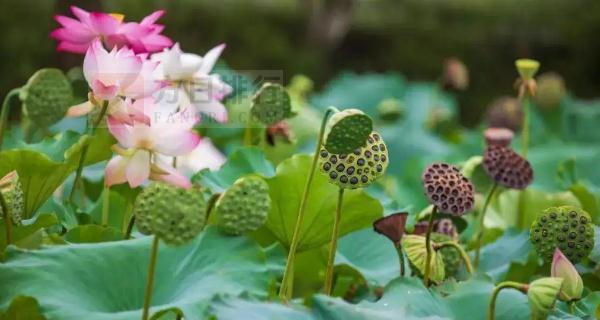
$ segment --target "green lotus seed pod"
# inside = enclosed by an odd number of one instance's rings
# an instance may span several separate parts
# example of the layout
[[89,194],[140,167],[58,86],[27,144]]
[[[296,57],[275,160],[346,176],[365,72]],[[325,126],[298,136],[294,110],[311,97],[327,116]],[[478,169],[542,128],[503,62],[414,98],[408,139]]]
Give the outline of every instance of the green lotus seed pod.
[[533,78],[537,72],[541,64],[537,61],[532,59],[519,59],[515,61],[515,65],[520,76],[522,80],[529,80],[533,79]]
[[270,208],[271,202],[269,194],[269,187],[265,180],[258,176],[247,176],[239,179],[221,196],[215,205],[215,214],[217,218],[217,224],[221,230],[228,234],[237,235],[257,230],[264,225],[267,219]]
[[205,227],[206,205],[201,191],[195,188],[189,189],[178,188],[161,182],[154,182],[142,191],[138,196],[135,203],[134,212],[138,229],[145,234],[155,234],[166,243],[174,245],[181,245],[190,241]]
[[365,146],[367,138],[372,133],[372,119],[360,110],[356,109],[347,109],[333,115],[329,120],[325,132],[325,141],[324,146],[327,151],[336,154],[348,154],[352,152],[356,149]]
[[325,148],[321,149],[319,156],[318,165],[322,173],[326,174],[330,182],[337,185],[342,188],[356,189],[364,187],[372,183],[384,173],[387,167],[389,161],[387,147],[379,134],[374,131],[367,139],[367,144],[347,154],[335,154],[328,152]]
[[381,101],[377,108],[378,114],[380,119],[385,120],[383,121],[393,122],[401,118],[403,114],[404,108],[401,101],[394,99],[386,99]]
[[[459,269],[461,263],[461,259],[460,255],[455,248],[449,247],[445,247],[438,250],[441,253],[444,264],[446,278],[450,277],[456,274]],[[431,233],[431,240],[436,243],[443,243],[441,242],[453,241],[450,237],[444,234],[433,232],[435,233]]]
[[20,98],[23,103],[23,111],[28,118],[36,125],[43,127],[47,127],[57,122],[63,118],[73,101],[73,93],[71,85],[67,78],[61,70],[57,69],[41,69],[34,74],[20,92]]
[[537,91],[534,100],[537,106],[546,111],[550,111],[559,106],[566,93],[565,83],[562,77],[558,73],[552,72],[541,74],[537,79]]
[[291,108],[291,100],[289,95],[284,87],[278,84],[268,83],[267,81],[252,98],[251,115],[262,123],[267,125],[271,125],[293,116]]
[[530,233],[530,240],[541,257],[548,262],[552,261],[554,252],[557,246],[572,263],[577,263],[589,255],[594,246],[594,233],[591,221],[590,215],[580,208],[569,206],[547,208],[540,216],[538,216],[531,226]]
[[[16,171],[12,171],[9,173],[0,180],[0,190],[6,202],[8,208],[9,214],[14,224],[20,224],[22,217],[24,209],[24,200],[22,186],[19,180],[19,177]],[[4,214],[2,207],[0,205],[0,216],[3,216]]]

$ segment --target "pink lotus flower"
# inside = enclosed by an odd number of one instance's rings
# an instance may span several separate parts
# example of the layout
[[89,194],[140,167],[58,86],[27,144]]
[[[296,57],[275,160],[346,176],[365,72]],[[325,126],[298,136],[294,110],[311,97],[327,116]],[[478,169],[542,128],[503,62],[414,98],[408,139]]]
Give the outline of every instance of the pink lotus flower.
[[95,12],[89,12],[71,5],[71,10],[73,14],[77,19],[59,15],[55,16],[55,20],[62,26],[54,30],[50,35],[59,42],[56,50],[77,53],[85,53],[95,40],[101,40],[107,48],[129,46],[136,53],[150,53],[159,51],[172,45],[172,41],[167,37],[160,34],[165,27],[155,23],[164,13],[164,11],[157,11],[144,18],[140,23],[132,22],[122,23],[123,16],[116,14],[110,14]]
[[225,47],[224,43],[208,51],[204,57],[194,54],[181,52],[178,42],[170,49],[166,49],[162,52],[152,55],[152,60],[161,62],[156,69],[156,77],[171,83],[161,90],[157,98],[172,104],[172,110],[183,110],[188,109],[208,115],[220,122],[226,122],[228,118],[227,110],[221,102],[224,97],[231,93],[232,89],[229,85],[222,81],[219,75],[211,73],[214,66]]
[[118,121],[112,117],[108,117],[109,132],[118,140],[120,146],[114,146],[113,149],[118,155],[108,162],[105,172],[105,184],[109,186],[126,182],[132,187],[137,187],[148,179],[164,181],[180,187],[187,188],[191,187],[190,181],[171,167],[156,161],[157,156],[162,155],[173,157],[180,156],[188,153],[196,148],[200,141],[200,137],[191,130],[192,121],[168,125],[151,125],[136,122],[131,126]]
[[563,281],[559,298],[564,301],[568,301],[577,300],[581,298],[584,289],[583,280],[573,265],[568,259],[560,250],[559,248],[556,248],[554,254],[551,266],[551,276],[554,277],[563,279]]

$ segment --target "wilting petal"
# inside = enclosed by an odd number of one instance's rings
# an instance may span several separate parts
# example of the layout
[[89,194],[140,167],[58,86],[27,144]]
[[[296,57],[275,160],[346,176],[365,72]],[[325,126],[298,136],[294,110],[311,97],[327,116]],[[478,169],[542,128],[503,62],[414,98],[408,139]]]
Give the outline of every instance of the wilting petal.
[[69,108],[66,114],[67,117],[79,117],[87,114],[93,110],[94,106],[90,101],[87,101],[80,104],[76,105],[75,105]]
[[145,150],[137,150],[131,158],[127,165],[126,172],[127,181],[129,182],[130,187],[134,188],[140,185],[149,178],[150,174],[150,153]]
[[126,174],[126,168],[129,160],[121,156],[117,155],[109,161],[105,169],[105,185],[108,186],[124,183],[127,181]]

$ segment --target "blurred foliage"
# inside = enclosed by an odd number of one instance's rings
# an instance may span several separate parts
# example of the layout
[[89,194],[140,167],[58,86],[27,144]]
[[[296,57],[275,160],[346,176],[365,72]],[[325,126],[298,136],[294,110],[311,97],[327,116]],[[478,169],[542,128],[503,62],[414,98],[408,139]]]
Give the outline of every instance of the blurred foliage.
[[[218,43],[226,42],[228,46],[223,58],[236,70],[282,70],[286,84],[294,74],[307,74],[320,88],[340,71],[400,71],[411,80],[434,79],[440,77],[443,59],[452,55],[463,59],[471,71],[471,87],[458,95],[462,121],[469,125],[475,124],[486,106],[496,95],[514,93],[511,84],[516,76],[513,66],[514,58],[526,56],[534,57],[542,62],[542,71],[554,70],[565,77],[567,86],[579,96],[594,96],[600,83],[598,71],[600,44],[593,40],[600,27],[600,2],[592,0],[563,1],[559,0],[491,0],[487,1],[467,0],[446,1],[394,0],[346,1],[334,0],[305,2],[294,0],[267,1],[263,0],[183,0],[177,1],[155,0],[60,1],[52,0],[3,0],[0,4],[2,41],[0,45],[0,69],[11,76],[0,78],[0,93],[3,97],[9,89],[22,85],[35,70],[44,67],[58,67],[64,70],[81,64],[81,57],[70,54],[56,54],[49,32],[58,25],[52,19],[53,14],[66,14],[71,4],[90,10],[124,13],[127,20],[137,20],[156,9],[166,9],[167,14],[159,21],[166,25],[165,33],[180,43],[185,51],[202,53]],[[341,20],[342,29],[333,40],[315,39],[314,34],[321,34],[333,17]],[[346,8],[339,4],[350,3],[350,12]],[[311,2],[318,7],[308,7]]]

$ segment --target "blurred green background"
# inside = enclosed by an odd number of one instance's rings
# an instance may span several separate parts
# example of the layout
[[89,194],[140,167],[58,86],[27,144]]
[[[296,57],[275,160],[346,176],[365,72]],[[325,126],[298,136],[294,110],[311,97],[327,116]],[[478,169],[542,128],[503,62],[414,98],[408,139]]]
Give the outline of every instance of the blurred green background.
[[164,8],[168,13],[159,21],[166,25],[165,34],[181,44],[184,51],[202,54],[216,44],[227,42],[227,48],[223,57],[231,68],[239,70],[282,70],[286,83],[294,74],[305,74],[315,81],[317,91],[343,70],[352,70],[358,72],[400,72],[410,80],[436,80],[440,75],[444,59],[451,56],[460,57],[470,69],[471,84],[468,90],[458,94],[462,122],[468,126],[477,123],[488,103],[501,94],[514,94],[513,83],[517,75],[512,64],[518,57],[534,57],[542,62],[541,72],[556,71],[564,77],[570,92],[580,97],[595,97],[600,83],[600,42],[596,41],[600,26],[600,1],[592,0],[356,0],[305,1],[289,0],[147,0],[71,1],[33,0],[1,0],[0,5],[0,28],[2,35],[0,55],[0,67],[4,74],[0,79],[0,95],[14,87],[21,86],[36,69],[53,66],[64,69],[81,64],[82,56],[55,52],[56,43],[48,33],[58,25],[53,19],[54,14],[70,14],[68,7],[74,4],[88,10],[124,13],[127,20],[137,20],[155,10]]

